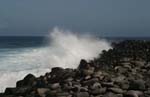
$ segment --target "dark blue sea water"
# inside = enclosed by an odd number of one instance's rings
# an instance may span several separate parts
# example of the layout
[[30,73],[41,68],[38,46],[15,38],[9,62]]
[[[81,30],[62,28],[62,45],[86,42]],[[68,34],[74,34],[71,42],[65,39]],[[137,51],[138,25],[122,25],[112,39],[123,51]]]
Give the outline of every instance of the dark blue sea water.
[[19,48],[34,47],[38,47],[46,45],[46,39],[47,38],[43,37],[38,36],[40,37],[25,36],[0,36],[0,48]]
[[[0,49],[5,48],[22,48],[33,47],[37,47],[46,46],[47,44],[47,39],[46,37],[38,36],[0,36]],[[109,41],[114,41],[129,40],[150,40],[150,37],[102,37]]]

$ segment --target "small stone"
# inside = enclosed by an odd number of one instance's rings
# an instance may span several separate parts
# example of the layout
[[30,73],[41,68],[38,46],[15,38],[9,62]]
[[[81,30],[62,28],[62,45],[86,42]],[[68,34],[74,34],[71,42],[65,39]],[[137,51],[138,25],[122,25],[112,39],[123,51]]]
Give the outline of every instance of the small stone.
[[56,83],[49,85],[51,89],[55,90],[56,89],[60,88],[60,84],[59,83]]
[[99,79],[97,78],[92,78],[92,79],[85,81],[82,82],[83,85],[85,85],[89,86],[99,81]]
[[108,90],[114,93],[118,94],[122,94],[124,91],[122,89],[118,88],[108,88]]
[[101,88],[101,84],[98,82],[94,83],[91,87],[91,89],[94,89]]
[[131,90],[127,92],[124,96],[125,97],[130,97],[128,96],[133,97],[140,97],[144,95],[143,92],[139,91]]
[[102,86],[107,87],[113,87],[114,86],[114,82],[104,82],[103,81]]
[[37,92],[41,97],[45,97],[46,96],[45,93],[49,91],[51,91],[47,88],[39,88],[38,87]]
[[103,88],[101,88],[97,89],[99,88],[92,90],[91,89],[91,94],[95,95],[104,94],[106,92],[107,88],[105,87]]
[[89,93],[87,92],[80,92],[76,93],[76,96],[74,97],[89,97]]

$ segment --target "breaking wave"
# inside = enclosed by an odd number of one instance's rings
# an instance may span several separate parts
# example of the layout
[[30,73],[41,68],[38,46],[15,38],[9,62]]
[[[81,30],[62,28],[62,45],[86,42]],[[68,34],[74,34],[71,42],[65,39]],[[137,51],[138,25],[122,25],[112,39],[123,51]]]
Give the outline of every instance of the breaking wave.
[[100,54],[102,50],[107,50],[111,47],[109,43],[105,40],[104,39],[100,39],[97,37],[89,35],[83,35],[74,33],[70,31],[66,31],[56,28],[52,31],[51,31],[49,36],[47,40],[49,41],[49,42],[48,46],[41,47],[37,48],[31,47],[33,48],[26,48],[19,50],[17,49],[8,53],[2,53],[6,55],[5,56],[0,58],[0,91],[5,91],[3,90],[7,87],[11,87],[15,86],[16,81],[22,79],[25,75],[29,73],[33,73],[34,75],[38,76],[47,72],[49,72],[52,67],[56,67],[71,68],[76,68],[78,65],[81,59],[85,59],[89,60],[92,59]]

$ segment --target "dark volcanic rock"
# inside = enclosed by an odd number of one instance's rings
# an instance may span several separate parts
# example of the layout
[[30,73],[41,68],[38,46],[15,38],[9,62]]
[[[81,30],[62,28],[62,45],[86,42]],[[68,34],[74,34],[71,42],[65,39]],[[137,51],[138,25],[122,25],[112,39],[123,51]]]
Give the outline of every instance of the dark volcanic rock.
[[34,75],[30,74],[29,74],[22,80],[18,81],[16,85],[17,87],[28,86],[32,86],[34,82],[36,79],[36,77]]

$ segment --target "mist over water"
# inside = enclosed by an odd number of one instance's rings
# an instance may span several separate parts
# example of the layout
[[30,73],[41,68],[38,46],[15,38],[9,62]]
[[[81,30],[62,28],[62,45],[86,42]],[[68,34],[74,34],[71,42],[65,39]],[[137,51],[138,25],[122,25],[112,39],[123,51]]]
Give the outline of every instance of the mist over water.
[[51,34],[50,32],[50,36],[51,42],[50,40],[49,55],[49,61],[51,66],[58,66],[66,68],[76,68],[79,63],[81,59],[86,59],[88,60],[98,56],[101,51],[105,49],[106,50],[108,50],[110,47],[109,43],[105,40],[101,40],[97,37],[92,36],[88,35],[80,35],[73,33],[75,34],[71,33],[73,32],[60,30],[57,28],[55,28]]
[[[8,54],[7,50],[4,54],[3,52],[4,57],[0,57],[0,91],[5,91],[3,90],[7,87],[14,87],[17,81],[24,78],[24,76],[30,73],[35,74],[33,75],[39,76],[44,73],[49,72],[52,67],[74,68],[76,68],[78,65],[81,59],[85,59],[88,60],[92,59],[100,54],[102,50],[107,50],[111,47],[109,43],[105,40],[91,35],[86,35],[76,34],[70,31],[66,31],[56,28],[52,31],[51,31],[49,36],[47,40],[49,45],[41,47],[22,48],[10,50]],[[1,51],[0,54],[2,54]]]

